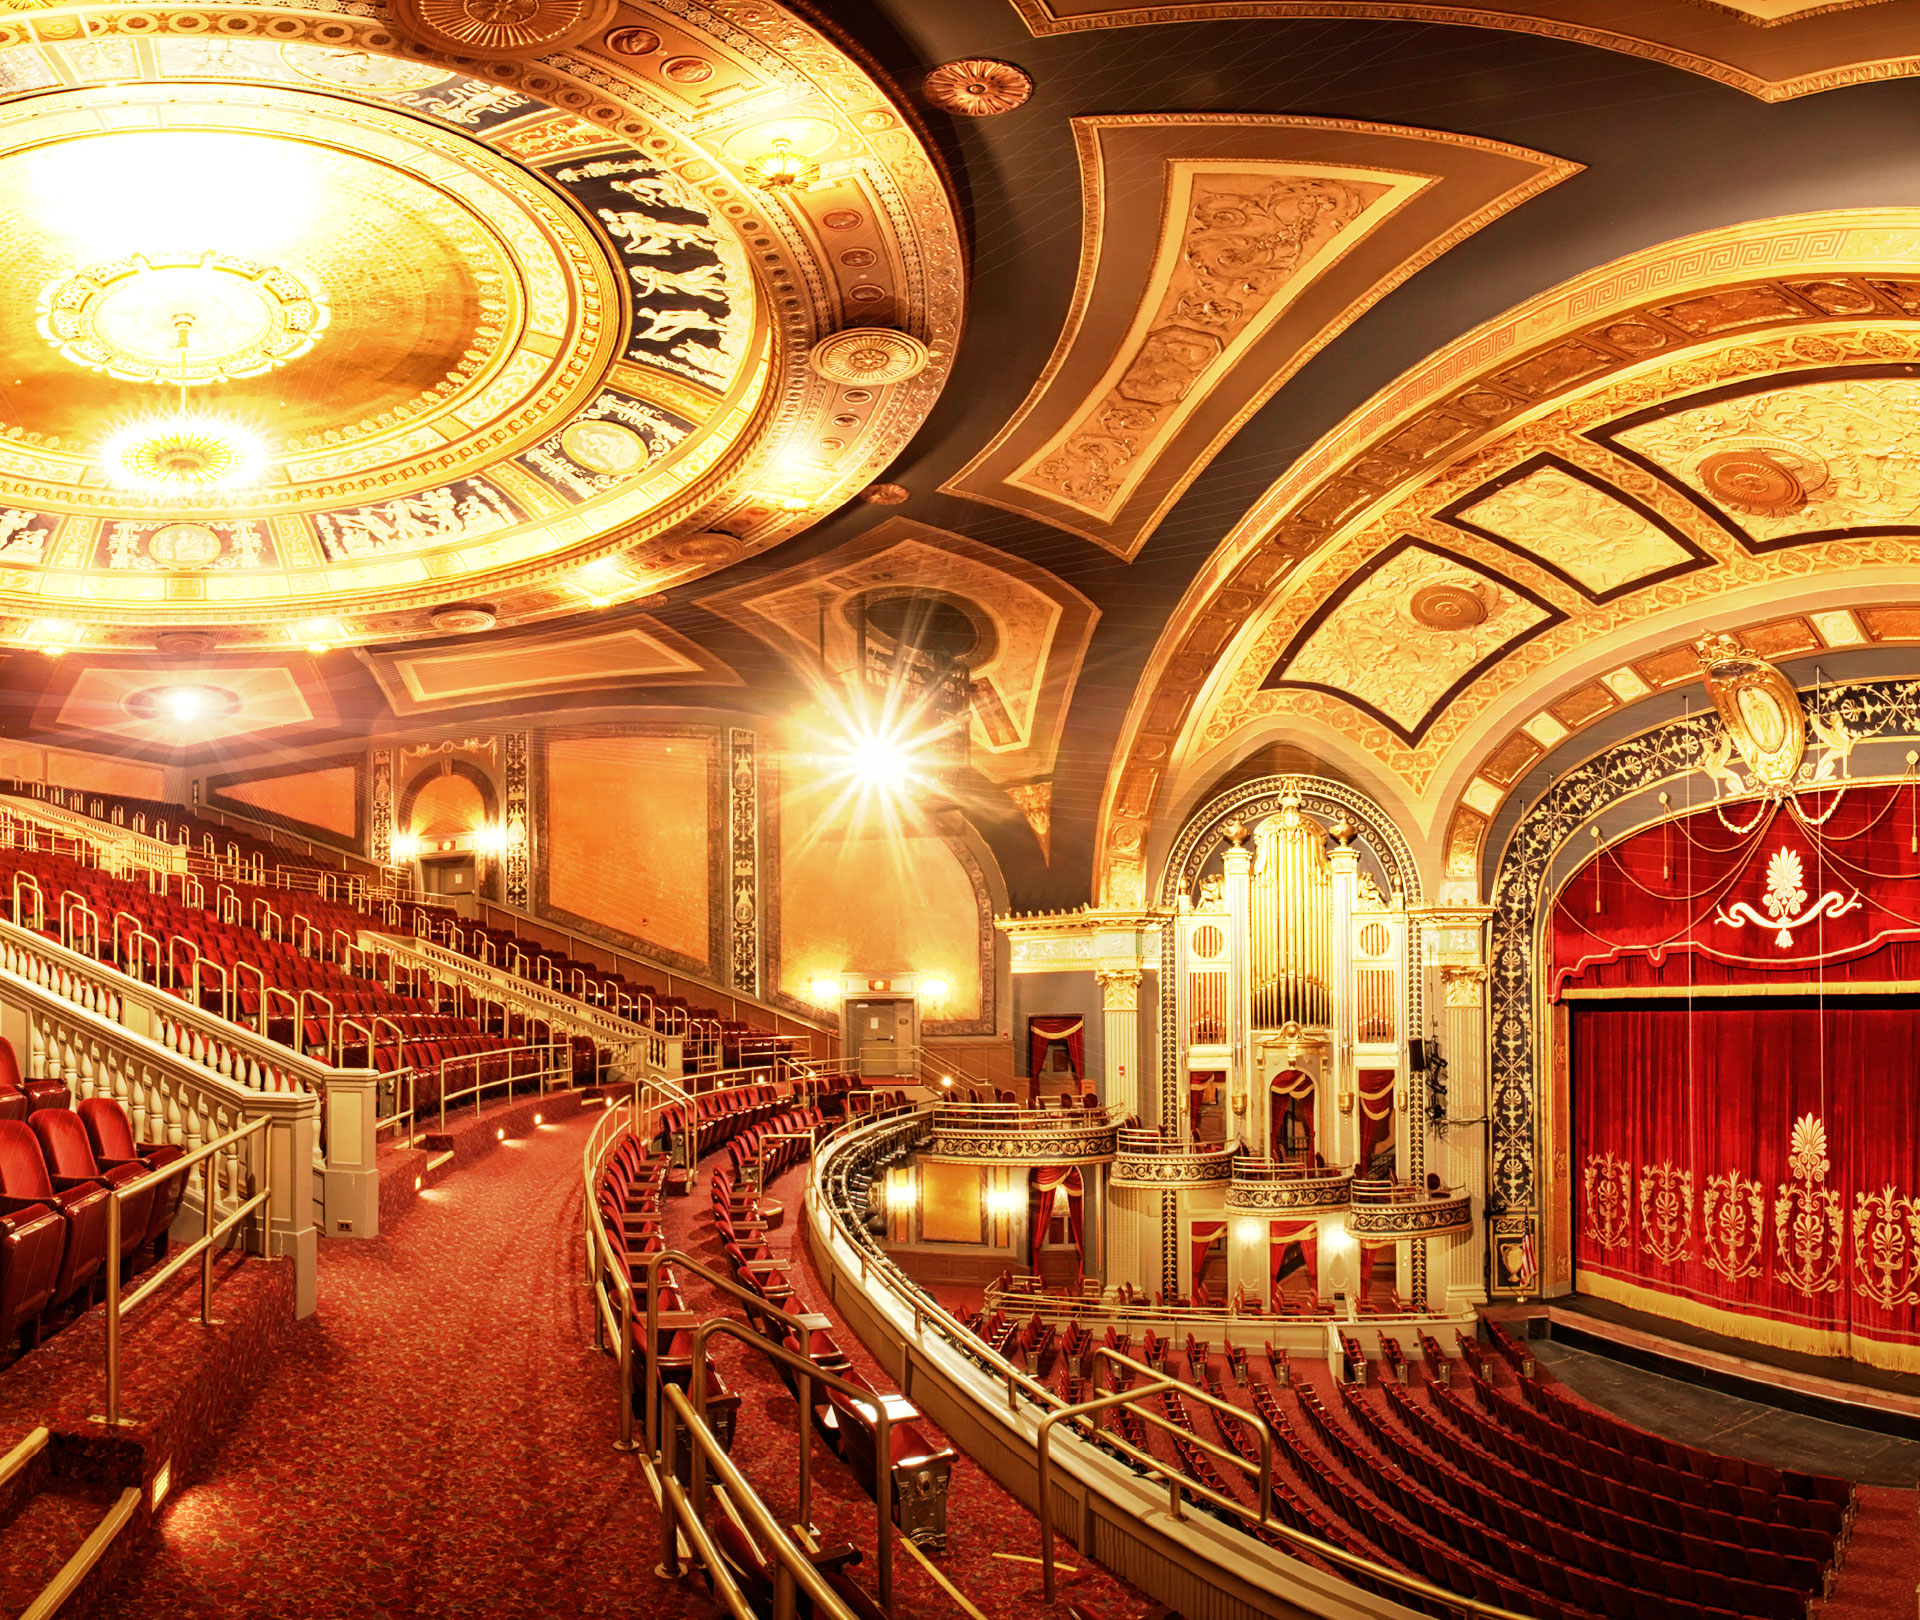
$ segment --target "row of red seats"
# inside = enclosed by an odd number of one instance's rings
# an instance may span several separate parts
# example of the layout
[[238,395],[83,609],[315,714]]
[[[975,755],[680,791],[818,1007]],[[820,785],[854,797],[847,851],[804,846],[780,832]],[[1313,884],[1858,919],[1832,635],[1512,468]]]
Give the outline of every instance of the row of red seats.
[[146,1249],[157,1259],[164,1255],[167,1233],[185,1190],[185,1172],[125,1201],[118,1254],[108,1257],[111,1187],[127,1184],[184,1156],[168,1145],[136,1146],[126,1111],[111,1099],[82,1100],[77,1110],[51,1104],[33,1107],[27,1120],[0,1117],[0,1342],[38,1343],[45,1314],[72,1303],[83,1312],[108,1262],[133,1268]]
[[127,795],[14,781],[0,784],[0,789],[55,804],[97,820],[170,843],[185,843],[193,853],[225,861],[235,855],[242,860],[257,861],[268,870],[276,866],[298,871],[336,871],[336,865],[299,851],[276,845],[251,833],[198,816],[183,805]]
[[1617,1578],[1633,1578],[1642,1586],[1693,1599],[1691,1587],[1651,1566],[1680,1565],[1705,1573],[1816,1592],[1827,1586],[1826,1570],[1818,1559],[1717,1538],[1711,1533],[1728,1527],[1704,1521],[1685,1529],[1646,1519],[1535,1483],[1422,1408],[1401,1390],[1389,1390],[1388,1402],[1398,1427],[1366,1407],[1355,1413],[1382,1451],[1456,1502],[1489,1519],[1501,1514],[1519,1520],[1507,1529],[1537,1549]]

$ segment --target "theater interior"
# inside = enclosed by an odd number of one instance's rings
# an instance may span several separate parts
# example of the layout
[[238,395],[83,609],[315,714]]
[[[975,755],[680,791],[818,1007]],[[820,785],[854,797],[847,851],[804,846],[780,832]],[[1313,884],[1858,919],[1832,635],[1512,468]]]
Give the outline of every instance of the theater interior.
[[638,1616],[677,1620],[1912,1620],[1920,1592],[1920,152],[1919,0],[212,0],[5,0],[0,7],[0,1584],[0,1611],[34,1620],[503,1620]]

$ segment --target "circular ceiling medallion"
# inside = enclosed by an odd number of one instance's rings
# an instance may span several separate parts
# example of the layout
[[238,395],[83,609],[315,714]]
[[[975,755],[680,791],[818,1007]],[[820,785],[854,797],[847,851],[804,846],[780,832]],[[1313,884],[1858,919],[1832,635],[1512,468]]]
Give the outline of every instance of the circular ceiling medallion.
[[613,16],[617,0],[393,0],[389,10],[398,28],[426,45],[470,55],[478,53],[499,57],[531,57],[576,42],[601,29]]
[[1698,465],[1697,474],[1705,491],[1728,505],[1758,515],[1786,514],[1800,510],[1827,480],[1827,469],[1818,459],[1795,447],[1734,442],[1706,456]]
[[707,531],[689,537],[673,544],[668,555],[676,562],[715,566],[734,560],[743,553],[744,548],[738,537],[719,531]]
[[989,59],[958,59],[936,68],[927,75],[922,88],[930,101],[948,111],[965,116],[982,117],[1004,113],[1025,104],[1032,92],[1033,82],[1028,74],[1010,63]]
[[434,629],[446,632],[471,633],[492,628],[496,622],[496,614],[490,605],[474,603],[459,603],[440,608],[433,613],[430,621]]
[[910,497],[910,492],[904,486],[894,483],[875,483],[862,490],[859,498],[867,503],[885,506],[903,505]]
[[172,656],[199,656],[212,650],[217,638],[209,631],[188,631],[172,630],[155,635],[154,647],[162,653]]
[[232,423],[210,414],[187,412],[143,420],[113,435],[102,447],[101,460],[110,477],[122,487],[157,496],[186,496],[245,485],[259,476],[265,464],[264,447],[254,437]]
[[1489,614],[1488,605],[1479,593],[1466,587],[1442,584],[1425,587],[1414,594],[1409,604],[1409,610],[1416,621],[1430,628],[1450,631],[1470,628],[1484,622]]
[[561,437],[561,446],[567,456],[590,472],[610,476],[624,476],[638,471],[647,461],[649,452],[645,441],[633,431],[616,423],[597,418],[578,420],[565,429]]
[[632,26],[613,29],[606,37],[605,43],[608,48],[618,54],[636,57],[651,54],[659,49],[662,41],[659,33],[651,28]]
[[217,533],[207,525],[190,522],[164,524],[148,538],[146,548],[149,555],[162,567],[178,569],[203,568],[221,555],[223,542]]
[[311,351],[329,321],[329,305],[323,289],[295,271],[209,251],[199,256],[151,259],[143,256],[82,268],[51,283],[40,295],[37,313],[40,332],[69,361],[126,380],[197,384],[262,375]]
[[867,386],[905,381],[919,374],[930,363],[931,355],[926,345],[910,334],[886,328],[851,328],[828,336],[815,345],[808,358],[815,373],[830,382]]

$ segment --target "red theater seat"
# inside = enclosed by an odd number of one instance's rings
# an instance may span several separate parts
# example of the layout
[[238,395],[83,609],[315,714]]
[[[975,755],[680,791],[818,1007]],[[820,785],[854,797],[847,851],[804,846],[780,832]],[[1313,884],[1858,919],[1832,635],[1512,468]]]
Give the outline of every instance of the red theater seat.
[[[158,1170],[185,1157],[182,1149],[167,1143],[135,1144],[127,1111],[119,1102],[104,1098],[91,1098],[81,1101],[76,1112],[85,1128],[97,1160],[107,1166],[135,1165],[144,1170]],[[183,1172],[155,1188],[143,1241],[152,1241],[163,1254],[166,1235],[180,1207],[186,1189],[187,1172]]]
[[[78,1116],[70,1110],[49,1108],[34,1112],[29,1123],[39,1142],[56,1191],[67,1193],[118,1187],[137,1180],[146,1172],[138,1163],[99,1165],[88,1132]],[[118,1250],[120,1260],[128,1260],[148,1237],[154,1189],[148,1189],[127,1199],[123,1205]]]
[[107,1193],[103,1185],[57,1192],[35,1131],[16,1121],[0,1121],[0,1215],[21,1214],[45,1205],[59,1214],[65,1229],[64,1247],[50,1302],[58,1305],[89,1284],[104,1264],[107,1227]]
[[[13,1092],[25,1096],[29,1112],[48,1107],[66,1107],[69,1103],[69,1095],[64,1084],[58,1080],[22,1078],[15,1051],[10,1040],[0,1037],[0,1093]],[[13,1114],[0,1114],[0,1117],[11,1118]]]

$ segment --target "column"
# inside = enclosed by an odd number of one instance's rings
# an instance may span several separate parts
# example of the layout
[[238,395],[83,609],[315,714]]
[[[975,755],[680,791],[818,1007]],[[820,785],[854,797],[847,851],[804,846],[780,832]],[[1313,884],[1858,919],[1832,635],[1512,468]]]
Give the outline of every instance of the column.
[[1081,1165],[1083,1192],[1082,1208],[1083,1226],[1083,1277],[1104,1286],[1107,1270],[1107,1215],[1109,1166],[1103,1162]]
[[1352,918],[1357,894],[1359,851],[1352,845],[1353,827],[1343,820],[1330,829],[1334,844],[1328,855],[1330,874],[1328,963],[1331,1036],[1328,1070],[1335,1105],[1330,1119],[1322,1103],[1319,1110],[1329,1146],[1324,1152],[1329,1164],[1352,1165],[1357,1161],[1359,1148],[1354,1035]]
[[1252,936],[1251,891],[1252,851],[1246,847],[1248,830],[1237,822],[1225,829],[1232,844],[1224,853],[1223,896],[1228,914],[1228,1018],[1227,1131],[1229,1139],[1248,1142],[1248,1099],[1252,1085],[1250,1041],[1251,1023],[1251,983],[1248,958]]
[[1103,1101],[1110,1106],[1120,1106],[1129,1116],[1141,1113],[1138,1079],[1140,1040],[1138,1004],[1142,972],[1137,968],[1109,968],[1096,971],[1095,977],[1101,988],[1103,1012],[1103,1043],[1106,1067]]
[[1431,1243],[1429,1251],[1447,1246],[1433,1282],[1444,1288],[1444,1308],[1455,1312],[1486,1300],[1485,1280],[1486,1132],[1483,1122],[1487,1115],[1486,1064],[1485,967],[1475,965],[1443,965],[1439,971],[1442,1011],[1442,1056],[1446,1059],[1447,1114],[1459,1122],[1447,1131],[1438,1155],[1440,1173],[1448,1185],[1464,1188],[1470,1195],[1474,1228],[1470,1235]]

